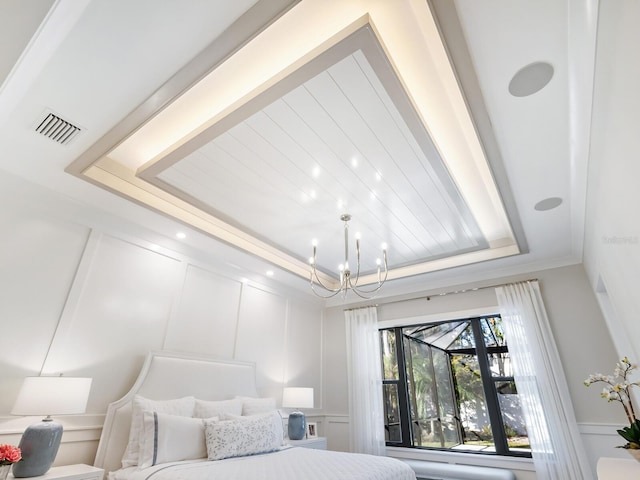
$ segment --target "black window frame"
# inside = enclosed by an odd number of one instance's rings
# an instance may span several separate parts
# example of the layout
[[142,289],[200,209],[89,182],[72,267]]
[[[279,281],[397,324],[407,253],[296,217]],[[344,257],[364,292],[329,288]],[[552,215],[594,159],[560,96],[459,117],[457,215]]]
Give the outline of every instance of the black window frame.
[[[385,446],[394,447],[413,448],[422,450],[441,451],[479,455],[492,455],[531,458],[531,451],[510,450],[497,394],[496,382],[515,382],[512,376],[494,376],[491,371],[489,361],[489,354],[508,353],[508,345],[486,347],[481,325],[482,320],[499,317],[499,313],[462,319],[455,319],[436,322],[424,323],[425,327],[450,323],[458,321],[469,321],[472,327],[472,331],[475,339],[475,348],[464,348],[455,350],[455,354],[470,354],[476,356],[481,374],[482,385],[494,441],[495,451],[482,451],[419,446],[413,444],[413,438],[411,420],[411,413],[403,328],[421,326],[419,325],[406,325],[379,329],[380,333],[384,331],[393,331],[395,335],[395,349],[398,374],[398,379],[385,379],[383,374],[382,385],[397,385],[401,441],[387,441]],[[454,387],[456,398],[459,391]],[[452,375],[451,381],[455,384],[455,379]],[[459,412],[456,420],[460,423]],[[382,343],[382,334],[379,339]]]

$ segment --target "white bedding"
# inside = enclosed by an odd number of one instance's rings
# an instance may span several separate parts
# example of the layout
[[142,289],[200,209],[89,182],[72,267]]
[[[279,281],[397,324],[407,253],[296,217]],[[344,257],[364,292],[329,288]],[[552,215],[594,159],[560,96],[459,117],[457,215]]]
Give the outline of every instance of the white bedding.
[[415,480],[415,475],[412,469],[404,463],[393,458],[294,447],[270,453],[215,461],[198,460],[163,464],[141,470],[127,469],[127,475],[121,475],[125,471],[116,472],[111,478],[127,478],[127,480],[306,480]]

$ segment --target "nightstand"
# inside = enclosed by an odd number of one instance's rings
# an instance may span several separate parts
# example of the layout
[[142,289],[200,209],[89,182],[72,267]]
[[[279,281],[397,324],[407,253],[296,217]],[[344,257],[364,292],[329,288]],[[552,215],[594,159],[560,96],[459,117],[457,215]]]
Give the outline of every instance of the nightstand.
[[317,449],[326,450],[327,448],[327,439],[324,437],[314,437],[298,440],[289,440],[289,444],[293,446],[313,449]]
[[[53,467],[46,473],[44,475],[30,478],[41,480],[103,480],[104,470],[99,468],[83,464],[76,464],[74,465],[70,465]],[[8,479],[14,480],[13,474],[9,473]]]
[[613,458],[601,457],[597,463],[597,474],[599,480],[610,480],[640,478],[640,462],[632,458]]

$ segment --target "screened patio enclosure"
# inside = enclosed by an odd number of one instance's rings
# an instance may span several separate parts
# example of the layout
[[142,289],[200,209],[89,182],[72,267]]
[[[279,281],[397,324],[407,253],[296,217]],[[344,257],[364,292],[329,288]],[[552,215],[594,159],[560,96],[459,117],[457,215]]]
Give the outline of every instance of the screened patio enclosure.
[[499,315],[442,322],[380,330],[384,378],[383,383],[386,440],[388,445],[458,450],[511,455],[530,455],[529,445],[500,316]]

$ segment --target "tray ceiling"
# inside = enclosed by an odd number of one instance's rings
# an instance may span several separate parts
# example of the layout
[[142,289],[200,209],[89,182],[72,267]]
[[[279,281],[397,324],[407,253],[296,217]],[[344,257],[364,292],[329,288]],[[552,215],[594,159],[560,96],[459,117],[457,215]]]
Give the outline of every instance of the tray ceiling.
[[[319,5],[301,3],[198,81],[119,141],[113,149],[87,163],[87,154],[68,169],[91,181],[181,221],[300,276],[308,276],[306,261],[311,252],[311,239],[318,239],[318,263],[330,282],[343,258],[342,225],[338,217],[345,212],[352,214],[352,232],[362,232],[363,271],[373,272],[381,243],[389,244],[390,279],[521,253],[475,126],[426,2],[418,14],[406,4],[392,13],[416,24],[403,30],[386,19],[392,12],[382,1],[367,11],[366,2],[342,19],[348,22],[337,26]],[[286,43],[288,23],[306,15],[315,15],[318,25],[305,45],[291,46]],[[261,56],[273,57],[274,52],[282,52],[280,60],[261,67]],[[421,32],[421,41],[416,44],[415,31]]]

